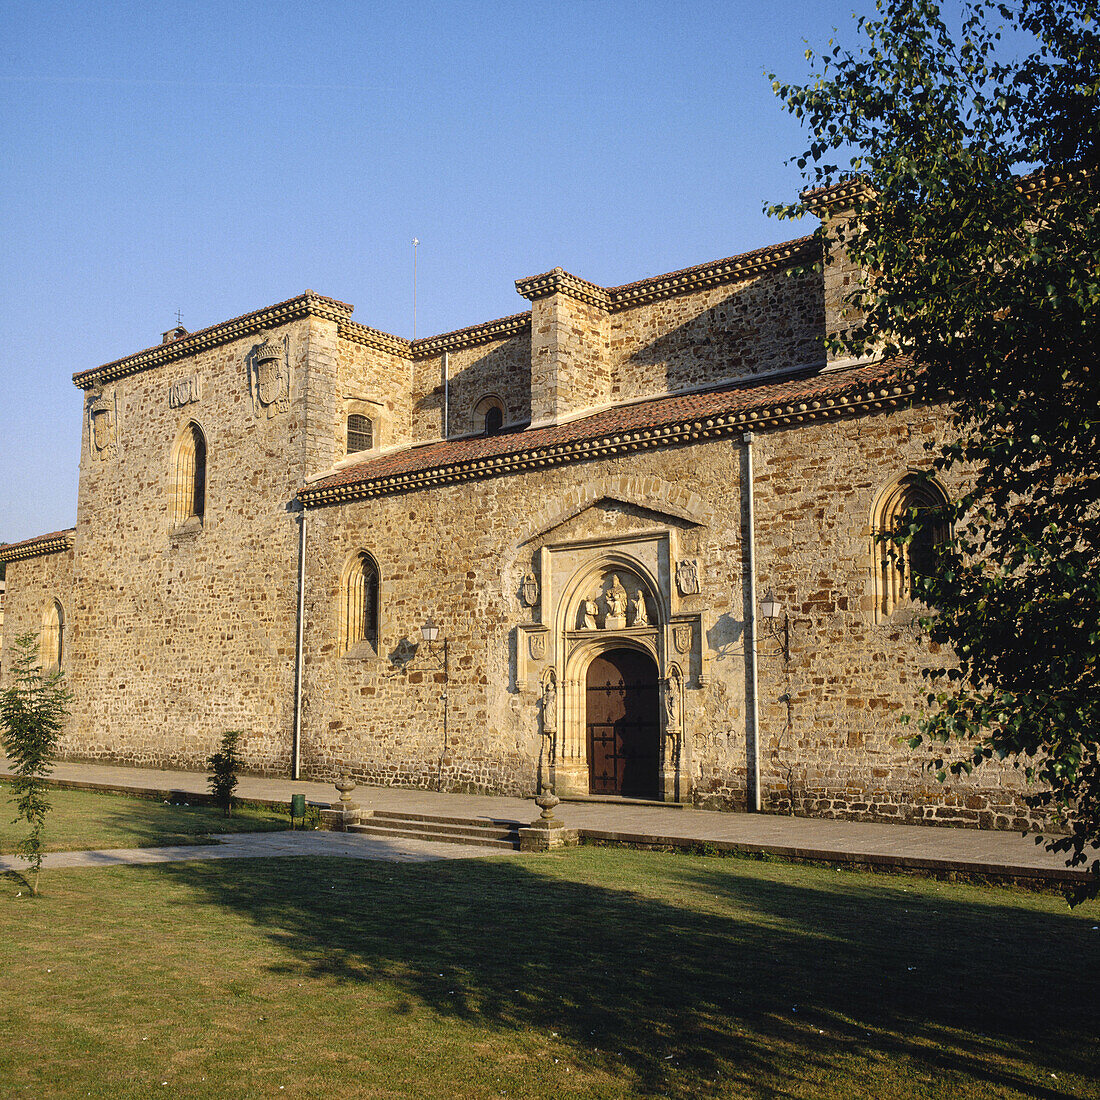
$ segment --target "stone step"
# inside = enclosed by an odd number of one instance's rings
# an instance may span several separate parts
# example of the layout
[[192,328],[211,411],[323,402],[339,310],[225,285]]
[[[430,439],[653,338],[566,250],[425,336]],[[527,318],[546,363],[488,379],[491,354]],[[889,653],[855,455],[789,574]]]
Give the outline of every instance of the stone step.
[[411,812],[387,810],[370,811],[370,820],[383,821],[418,822],[428,825],[454,826],[500,830],[515,833],[524,823],[518,821],[485,817],[474,818],[432,814],[421,812]]
[[514,850],[518,848],[518,838],[514,838],[511,834],[495,835],[482,831],[473,830],[463,831],[431,831],[413,824],[402,828],[400,824],[372,823],[370,818],[366,822],[348,826],[346,831],[359,834],[384,837],[470,845]]
[[375,816],[363,818],[361,824],[375,823],[388,828],[401,828],[418,831],[427,837],[442,834],[472,837],[485,837],[499,840],[518,841],[518,827],[506,822],[493,822],[486,820],[456,818],[444,821]]

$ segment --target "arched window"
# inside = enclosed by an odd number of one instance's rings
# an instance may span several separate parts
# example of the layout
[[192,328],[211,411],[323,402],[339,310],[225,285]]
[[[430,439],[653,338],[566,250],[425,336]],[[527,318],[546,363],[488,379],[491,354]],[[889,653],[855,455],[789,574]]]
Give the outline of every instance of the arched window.
[[205,508],[205,488],[207,451],[205,437],[197,424],[191,422],[182,431],[175,447],[174,470],[173,515],[174,522],[178,525],[186,523],[190,520],[203,520]]
[[54,599],[46,608],[43,614],[39,642],[39,663],[45,673],[60,671],[64,653],[64,612],[59,602]]
[[350,414],[347,419],[347,430],[346,453],[350,454],[371,449],[373,445],[373,424],[370,418],[361,414]]
[[[936,545],[947,538],[947,531],[943,523],[930,514],[924,521],[921,514],[932,513],[948,503],[947,495],[935,481],[910,474],[904,476],[880,493],[872,515],[872,555],[875,563],[874,590],[876,618],[880,621],[913,598],[913,574],[929,574],[934,567]],[[907,544],[900,544],[881,538],[883,534],[897,532],[912,523],[915,512],[917,521],[915,533]]]
[[487,395],[480,399],[474,407],[474,420],[475,430],[479,430],[488,436],[494,435],[502,431],[504,416],[504,409],[502,401],[494,395]]
[[364,551],[360,551],[352,556],[345,568],[341,583],[339,624],[341,653],[351,656],[368,656],[377,652],[379,636],[379,570],[371,555]]

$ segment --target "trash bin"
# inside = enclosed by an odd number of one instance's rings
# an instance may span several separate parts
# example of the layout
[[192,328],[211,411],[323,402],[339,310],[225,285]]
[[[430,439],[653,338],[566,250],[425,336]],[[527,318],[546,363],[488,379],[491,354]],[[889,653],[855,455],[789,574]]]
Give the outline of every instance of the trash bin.
[[291,798],[290,809],[292,821],[296,818],[304,818],[306,810],[306,803],[304,794],[293,794]]

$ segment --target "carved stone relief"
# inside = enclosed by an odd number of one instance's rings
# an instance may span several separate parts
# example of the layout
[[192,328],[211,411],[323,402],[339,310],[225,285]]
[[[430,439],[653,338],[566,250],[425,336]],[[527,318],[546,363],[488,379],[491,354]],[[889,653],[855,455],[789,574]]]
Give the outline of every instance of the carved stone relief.
[[191,403],[196,402],[200,399],[202,390],[201,379],[198,375],[192,375],[172,382],[169,387],[169,407],[174,408],[179,408]]
[[612,574],[610,586],[604,597],[607,608],[607,612],[604,625],[606,629],[621,629],[626,627],[627,594],[617,574]]
[[582,617],[581,629],[586,630],[596,630],[597,626],[598,604],[594,598],[586,598],[582,603],[581,613]]
[[544,735],[553,738],[557,730],[557,686],[555,673],[550,669],[543,684],[542,729]]
[[280,341],[267,336],[251,353],[248,360],[250,386],[255,416],[270,418],[289,409],[290,379],[286,340]]
[[692,627],[688,624],[682,624],[673,627],[673,638],[675,649],[682,654],[687,653],[691,645],[692,637]]
[[117,398],[113,392],[108,394],[100,393],[92,397],[88,404],[90,447],[91,452],[96,458],[107,459],[113,454],[117,440]]
[[520,588],[521,597],[525,605],[532,608],[538,602],[539,592],[538,580],[533,572],[528,570],[524,575]]
[[547,637],[545,633],[529,634],[529,649],[532,660],[536,661],[540,661],[544,659],[546,651],[546,643]]
[[675,576],[680,595],[689,595],[698,594],[700,590],[697,560],[685,559],[677,563]]

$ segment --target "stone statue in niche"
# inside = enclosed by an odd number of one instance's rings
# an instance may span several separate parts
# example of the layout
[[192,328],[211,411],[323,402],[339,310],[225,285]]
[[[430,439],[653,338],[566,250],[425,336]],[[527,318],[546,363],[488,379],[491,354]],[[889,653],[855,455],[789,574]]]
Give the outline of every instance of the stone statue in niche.
[[528,570],[524,575],[520,588],[522,600],[526,606],[532,607],[537,603],[539,594],[539,588],[537,579],[532,571]]
[[598,606],[596,602],[593,598],[586,598],[582,603],[582,612],[583,618],[582,625],[582,629],[587,630],[597,630],[597,625],[596,617],[598,613]]
[[670,760],[675,760],[679,746],[680,726],[680,686],[678,676],[671,675],[661,681],[663,699],[666,715],[665,735],[668,741],[667,753]]
[[678,561],[676,568],[676,577],[677,585],[681,595],[687,595],[698,594],[700,590],[697,560],[685,560]]
[[255,416],[269,418],[287,410],[289,406],[290,376],[285,343],[266,337],[251,355],[250,379]]
[[649,624],[648,615],[643,590],[637,590],[635,599],[632,605],[633,617],[633,626],[644,626]]
[[556,680],[552,670],[544,685],[542,716],[542,730],[544,735],[553,738],[557,728],[557,701]]
[[620,629],[626,627],[627,592],[621,583],[617,574],[613,574],[610,588],[604,597],[607,605],[607,614],[605,618],[605,629]]

